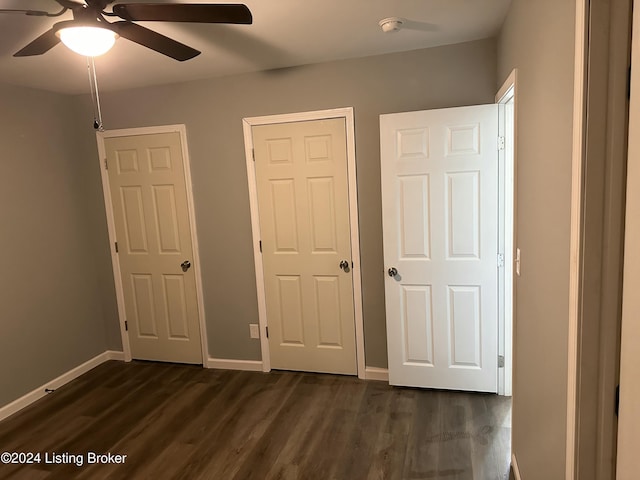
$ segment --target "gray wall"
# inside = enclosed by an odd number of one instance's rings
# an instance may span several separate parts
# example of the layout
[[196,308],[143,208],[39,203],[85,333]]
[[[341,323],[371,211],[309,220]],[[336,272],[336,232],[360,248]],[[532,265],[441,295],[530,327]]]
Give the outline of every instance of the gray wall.
[[517,243],[522,253],[522,275],[516,278],[516,305],[514,332],[513,447],[523,478],[528,480],[564,478],[565,460],[569,298],[569,273],[570,215],[575,1],[571,0],[514,0],[498,40],[498,83],[503,82],[514,67],[518,67],[517,128]]
[[93,213],[86,206],[87,179],[96,180],[92,168],[77,157],[75,116],[69,109],[70,97],[5,85],[0,88],[0,144],[2,148],[2,174],[0,178],[0,245],[2,272],[0,282],[0,406],[8,403],[104,351],[106,347],[102,298],[96,278],[97,267],[89,223]]
[[[464,44],[208,80],[102,94],[105,128],[114,129],[180,123],[187,127],[203,278],[210,355],[219,358],[259,360],[260,356],[259,342],[249,338],[248,324],[258,320],[247,181],[242,132],[242,118],[246,117],[352,106],[355,110],[357,164],[364,308],[366,365],[384,368],[387,364],[384,301],[379,155],[379,114],[384,113],[458,106],[493,102],[496,88],[496,43],[492,39]],[[95,143],[88,126],[93,117],[87,96],[78,98],[78,115],[86,120],[87,130],[83,135],[85,156],[95,158]],[[109,336],[117,344],[117,326],[115,316],[108,322]],[[110,269],[107,256],[103,256],[103,271]],[[113,301],[112,291],[107,291],[107,301]],[[96,213],[105,214],[95,205]]]

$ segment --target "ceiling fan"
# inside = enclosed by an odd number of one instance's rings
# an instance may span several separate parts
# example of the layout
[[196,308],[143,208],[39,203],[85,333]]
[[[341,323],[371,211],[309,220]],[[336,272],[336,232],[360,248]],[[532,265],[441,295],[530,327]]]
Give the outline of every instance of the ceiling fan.
[[[77,52],[67,41],[75,32],[91,29],[92,35],[103,34],[107,43],[105,52],[112,46],[118,36],[122,37],[179,61],[184,61],[199,55],[200,51],[133,22],[138,21],[243,24],[252,24],[252,14],[245,4],[204,4],[116,3],[109,12],[104,9],[115,0],[55,0],[63,9],[54,13],[37,10],[0,9],[0,13],[21,13],[31,16],[57,17],[71,9],[74,19],[55,23],[51,29],[41,35],[16,53],[13,57],[24,57],[44,54],[61,41]],[[112,22],[107,21],[107,17],[118,17],[119,20]]]

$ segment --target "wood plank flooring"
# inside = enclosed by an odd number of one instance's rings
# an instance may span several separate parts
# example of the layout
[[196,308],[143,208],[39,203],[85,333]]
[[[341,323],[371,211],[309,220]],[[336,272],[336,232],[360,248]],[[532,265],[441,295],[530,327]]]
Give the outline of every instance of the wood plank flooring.
[[[210,370],[195,366],[140,362],[125,363],[112,361],[98,367],[0,423],[0,452],[40,452],[42,462],[30,465],[0,464],[0,480],[115,479],[259,480],[268,479],[321,480],[399,479],[502,480],[508,478],[510,451],[510,399],[493,395],[435,391],[391,387],[384,382],[362,381],[352,377],[286,372],[263,373]],[[87,464],[89,452],[127,455],[124,464]],[[54,456],[69,463],[45,463]]]

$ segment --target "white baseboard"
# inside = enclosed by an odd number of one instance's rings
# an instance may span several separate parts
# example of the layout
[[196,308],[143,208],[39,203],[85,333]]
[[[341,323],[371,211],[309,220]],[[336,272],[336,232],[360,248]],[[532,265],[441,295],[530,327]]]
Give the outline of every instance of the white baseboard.
[[212,358],[210,356],[206,363],[206,368],[234,370],[255,371],[263,372],[263,361],[243,360],[224,359]]
[[389,378],[388,369],[384,368],[374,367],[365,367],[365,380],[372,380],[383,381],[388,382]]
[[110,350],[103,353],[107,354],[107,360],[112,360],[125,361],[125,355],[123,351],[114,351]]
[[35,389],[5,406],[0,407],[0,421],[8,417],[38,400],[46,395],[45,389],[55,390],[59,388],[92,369],[105,362],[111,360],[124,360],[124,353],[116,351],[106,351],[102,353],[54,379],[47,383]]
[[517,462],[517,460],[515,454],[512,454],[511,459],[511,465],[515,479],[516,480],[522,480]]
[[[205,367],[213,369],[244,370],[245,371],[263,371],[263,362],[255,360],[239,360],[212,358],[210,357],[207,361]],[[367,380],[375,380],[388,382],[388,369],[375,367],[366,367],[364,379]]]

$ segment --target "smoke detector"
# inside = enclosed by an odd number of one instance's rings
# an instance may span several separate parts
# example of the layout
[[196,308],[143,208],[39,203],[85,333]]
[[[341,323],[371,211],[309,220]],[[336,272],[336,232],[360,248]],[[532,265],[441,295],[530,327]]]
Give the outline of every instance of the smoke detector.
[[396,32],[400,30],[403,23],[402,19],[398,17],[389,17],[379,21],[379,24],[383,32],[388,33]]

